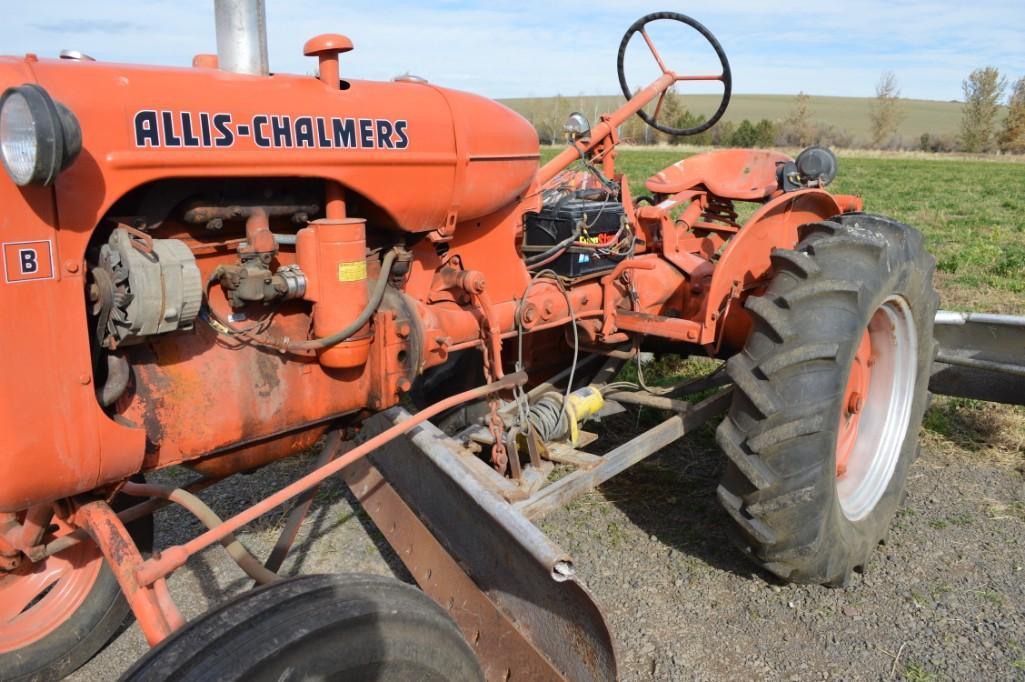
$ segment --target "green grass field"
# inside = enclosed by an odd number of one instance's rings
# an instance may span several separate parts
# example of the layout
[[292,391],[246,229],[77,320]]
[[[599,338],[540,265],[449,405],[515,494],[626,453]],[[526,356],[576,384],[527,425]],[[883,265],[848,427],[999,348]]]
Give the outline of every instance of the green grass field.
[[[905,145],[916,147],[923,132],[934,136],[955,136],[959,129],[962,103],[924,100],[901,100],[901,106],[906,115],[898,131]],[[809,105],[813,120],[840,128],[863,142],[869,137],[869,109],[873,100],[868,98],[812,97]],[[576,96],[559,98],[523,98],[500,100],[529,119],[552,111],[554,106],[560,112],[555,119],[561,121],[572,111],[581,111],[594,122],[601,113],[614,110],[623,103],[622,96]],[[794,95],[743,95],[739,94],[734,96],[723,120],[737,122],[746,118],[753,121],[764,119],[780,121],[786,118],[794,102]],[[718,105],[720,97],[711,95],[684,95],[683,100],[688,109],[698,114],[710,115]]]
[[[840,174],[831,191],[863,196],[867,211],[891,216],[921,230],[938,262],[936,284],[941,294],[941,305],[947,308],[1025,314],[1025,164],[988,161],[889,157],[870,158],[845,156],[840,159]],[[645,178],[691,153],[684,149],[665,148],[654,150],[622,149],[617,160],[620,169],[630,177],[632,191],[643,194]],[[557,148],[544,148],[544,160],[556,154]]]

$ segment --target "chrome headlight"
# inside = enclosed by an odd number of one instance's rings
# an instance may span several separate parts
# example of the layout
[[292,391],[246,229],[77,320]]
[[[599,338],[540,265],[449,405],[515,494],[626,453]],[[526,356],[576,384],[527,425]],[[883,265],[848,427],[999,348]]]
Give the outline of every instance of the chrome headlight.
[[585,137],[590,133],[590,124],[585,115],[579,112],[572,112],[569,116],[563,128],[574,140]]
[[64,106],[54,101],[42,86],[27,84],[17,87],[8,88],[0,98],[0,158],[6,171],[16,185],[23,186],[34,184],[51,185],[60,172],[72,163],[81,150],[81,130],[75,115]]

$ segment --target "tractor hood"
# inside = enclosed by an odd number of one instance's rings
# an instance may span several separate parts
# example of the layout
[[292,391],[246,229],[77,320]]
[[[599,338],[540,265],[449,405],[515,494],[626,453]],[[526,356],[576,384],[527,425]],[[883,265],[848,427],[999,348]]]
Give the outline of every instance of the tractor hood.
[[62,228],[90,230],[115,200],[132,189],[160,179],[216,177],[315,177],[335,180],[370,204],[394,229],[423,232],[488,215],[517,200],[534,179],[539,157],[537,132],[517,113],[491,100],[412,79],[394,82],[344,80],[337,89],[314,77],[282,74],[255,76],[202,67],[184,68],[151,67],[68,60],[39,60],[30,55],[25,58],[0,58],[0,85],[4,88],[35,82],[74,113],[81,125],[82,152],[56,183]]

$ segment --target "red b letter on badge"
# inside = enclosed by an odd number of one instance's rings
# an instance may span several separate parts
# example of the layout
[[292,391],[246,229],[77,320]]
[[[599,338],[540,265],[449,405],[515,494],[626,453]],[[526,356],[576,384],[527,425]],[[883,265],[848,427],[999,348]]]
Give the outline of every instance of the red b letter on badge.
[[2,244],[5,270],[5,279],[7,283],[13,283],[53,279],[55,275],[52,254],[52,245],[50,241],[30,241],[26,242],[12,242]]

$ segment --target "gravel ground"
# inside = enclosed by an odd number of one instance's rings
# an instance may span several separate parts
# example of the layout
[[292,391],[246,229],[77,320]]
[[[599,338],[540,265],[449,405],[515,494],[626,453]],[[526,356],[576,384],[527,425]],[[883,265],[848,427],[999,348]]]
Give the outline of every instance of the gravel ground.
[[[624,680],[728,679],[815,680],[1025,680],[1025,461],[1019,411],[991,408],[1014,419],[1012,443],[991,423],[992,409],[978,410],[980,424],[947,422],[958,406],[942,405],[926,419],[936,430],[923,432],[924,452],[911,470],[907,503],[867,571],[844,589],[785,585],[747,563],[726,541],[726,520],[714,497],[722,462],[713,444],[711,426],[665,450],[545,521],[542,527],[574,556],[579,574],[603,606],[619,644],[620,671]],[[318,493],[316,507],[284,569],[288,573],[362,571],[409,578],[377,532],[356,512],[341,481],[332,481]],[[187,619],[200,614],[225,595],[247,589],[250,584],[217,547],[196,556],[170,579],[171,589]],[[238,511],[304,470],[308,457],[221,484],[203,496],[223,515]],[[147,649],[134,624],[71,680],[113,680]],[[158,546],[166,546],[196,534],[200,527],[176,509],[158,516]],[[240,536],[261,557],[269,551],[281,516],[272,516]],[[642,422],[640,416],[620,415],[608,430],[619,433]],[[186,476],[172,471],[162,474],[164,479]]]

